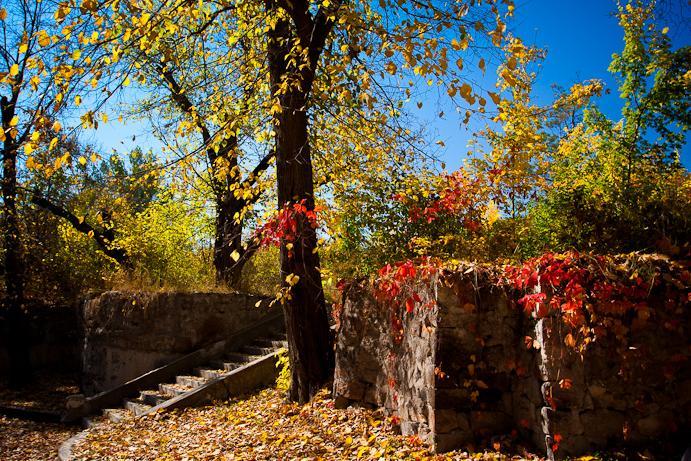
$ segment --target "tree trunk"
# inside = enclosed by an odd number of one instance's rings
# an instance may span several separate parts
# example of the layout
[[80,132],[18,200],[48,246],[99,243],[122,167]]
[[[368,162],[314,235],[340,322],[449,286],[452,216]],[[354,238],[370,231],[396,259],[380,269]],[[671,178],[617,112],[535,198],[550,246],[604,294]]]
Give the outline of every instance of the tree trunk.
[[[3,147],[3,175],[2,179],[4,252],[5,295],[3,301],[3,308],[6,318],[8,332],[9,374],[10,384],[14,387],[21,387],[31,379],[31,367],[29,353],[30,340],[29,327],[24,298],[25,277],[21,246],[20,229],[17,207],[17,147],[8,134]],[[3,97],[3,129],[6,125],[6,101]]]
[[[290,289],[290,296],[283,304],[289,348],[291,375],[290,399],[303,403],[309,401],[321,387],[331,379],[334,363],[333,350],[321,279],[316,233],[304,215],[298,215],[297,237],[290,252],[284,239],[281,243],[280,251],[281,279],[287,288],[286,277],[291,274],[297,275],[300,280]],[[296,88],[278,96],[283,111],[276,115],[276,165],[279,208],[304,200],[308,210],[314,209],[314,194],[311,157],[308,139],[308,122],[306,108],[307,98],[312,82],[303,80],[301,89]],[[272,90],[274,95],[287,71],[286,58],[290,29],[287,21],[279,19],[275,28],[269,32],[269,61]],[[275,6],[270,1],[267,6],[271,9]]]
[[243,220],[235,220],[236,213],[241,213],[245,203],[234,198],[228,199],[222,196],[217,198],[216,206],[214,257],[214,265],[216,273],[216,280],[219,285],[225,285],[232,288],[238,288],[240,281],[243,267],[254,252],[252,247],[244,248],[242,242]]

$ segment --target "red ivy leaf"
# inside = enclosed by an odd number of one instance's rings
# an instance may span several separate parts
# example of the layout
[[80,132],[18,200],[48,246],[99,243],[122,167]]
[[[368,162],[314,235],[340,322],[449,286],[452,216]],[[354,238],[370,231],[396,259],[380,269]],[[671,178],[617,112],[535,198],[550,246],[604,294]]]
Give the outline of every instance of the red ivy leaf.
[[408,313],[412,313],[414,309],[415,306],[415,302],[413,298],[407,298],[406,303],[406,310]]

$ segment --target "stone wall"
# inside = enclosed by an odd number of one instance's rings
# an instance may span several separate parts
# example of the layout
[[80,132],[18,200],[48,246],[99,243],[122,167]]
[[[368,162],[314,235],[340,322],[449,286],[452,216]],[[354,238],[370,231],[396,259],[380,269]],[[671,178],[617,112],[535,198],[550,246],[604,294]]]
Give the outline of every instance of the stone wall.
[[[403,433],[416,434],[429,443],[433,442],[434,426],[434,366],[436,331],[436,309],[423,309],[418,307],[416,313],[403,326],[402,340],[394,340],[388,306],[382,306],[364,284],[353,284],[348,289],[348,298],[341,312],[336,348],[337,361],[334,383],[334,391],[337,406],[344,407],[355,402],[374,407],[382,407],[400,417]],[[420,292],[423,300],[433,299],[433,292]]]
[[529,354],[523,354],[522,338],[520,330],[522,321],[520,312],[512,306],[504,290],[497,288],[485,273],[472,278],[462,274],[447,274],[439,291],[438,302],[440,307],[437,356],[436,365],[443,373],[436,378],[436,426],[435,443],[438,450],[442,451],[473,443],[492,445],[488,441],[493,435],[510,433],[512,429],[519,426],[517,422],[524,418],[533,419],[534,408],[531,403],[537,404],[539,399],[539,387],[531,380],[518,379],[517,371],[528,369]]
[[[488,448],[495,437],[511,434],[551,457],[575,455],[609,447],[658,444],[667,442],[681,444],[691,428],[691,348],[686,335],[672,334],[664,327],[668,322],[683,323],[685,332],[691,331],[689,306],[682,306],[667,318],[660,312],[660,321],[637,333],[633,350],[647,353],[646,369],[625,377],[618,373],[621,364],[612,341],[605,338],[590,345],[583,358],[566,344],[562,319],[548,317],[537,321],[524,315],[516,304],[518,295],[500,287],[492,271],[464,271],[446,274],[431,283],[420,283],[414,289],[423,298],[413,314],[405,314],[402,327],[404,337],[396,342],[389,304],[376,300],[370,284],[364,280],[345,289],[336,347],[336,367],[334,393],[338,405],[363,404],[382,407],[400,419],[402,434],[416,434],[440,451],[465,447]],[[526,347],[527,336],[535,340],[534,347]],[[429,299],[434,300],[433,307],[423,307]],[[552,453],[555,442],[559,451]]]
[[85,334],[83,356],[83,386],[86,393],[91,394],[107,390],[213,342],[219,341],[275,312],[279,307],[268,309],[268,302],[259,297],[235,293],[127,292],[111,291],[89,300],[84,304],[83,313]]
[[[636,331],[635,340],[628,348],[631,358],[623,368],[617,343],[612,337],[606,337],[592,344],[586,351],[583,358],[573,350],[564,346],[564,329],[560,320],[552,317],[539,320],[535,326],[535,336],[541,344],[538,361],[539,377],[543,402],[540,408],[539,419],[548,450],[558,433],[560,439],[559,452],[574,454],[589,452],[605,446],[629,445],[647,447],[663,444],[687,443],[691,428],[691,347],[687,336],[672,333],[664,326],[670,322],[686,322],[685,332],[690,331],[688,306],[681,306],[680,316],[672,318],[662,309],[655,309],[658,316],[655,327]],[[558,383],[565,379],[570,381],[566,389]]]
[[[36,370],[55,370],[61,372],[78,372],[81,366],[80,359],[82,332],[78,306],[52,306],[34,305],[29,308],[29,328],[30,332],[29,345],[30,349],[29,354],[32,366]],[[4,319],[0,316],[0,375],[4,375],[8,371],[9,361],[6,340],[9,336],[6,332],[7,325]]]

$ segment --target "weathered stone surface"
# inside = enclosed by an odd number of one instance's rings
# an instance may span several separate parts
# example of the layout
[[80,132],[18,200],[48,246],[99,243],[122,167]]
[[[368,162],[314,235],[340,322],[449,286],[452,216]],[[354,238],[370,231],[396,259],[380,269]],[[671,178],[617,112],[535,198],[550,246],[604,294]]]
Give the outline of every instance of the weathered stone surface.
[[[644,445],[661,437],[679,438],[691,430],[691,349],[685,336],[668,332],[662,319],[633,334],[631,351],[648,353],[643,370],[635,359],[630,360],[628,370],[623,367],[616,340],[600,334],[595,343],[590,344],[583,357],[565,343],[567,328],[559,317],[549,317],[538,320],[526,318],[516,306],[517,294],[503,291],[491,278],[477,277],[472,271],[448,274],[431,286],[422,283],[414,289],[425,301],[436,300],[436,308],[419,311],[405,318],[402,342],[393,343],[389,306],[379,305],[364,282],[347,292],[336,348],[336,372],[334,391],[336,398],[362,394],[363,385],[368,386],[362,401],[378,404],[401,418],[403,434],[416,433],[442,451],[479,443],[514,430],[548,455],[560,458],[628,444]],[[690,309],[678,309],[673,320],[691,330]],[[526,336],[537,341],[538,348],[526,348]],[[551,453],[555,438],[560,440],[557,452]]]
[[84,389],[89,394],[107,390],[204,346],[224,339],[230,335],[276,312],[277,307],[269,309],[268,303],[261,298],[243,294],[226,293],[130,292],[111,291],[89,300],[83,305],[83,317],[85,334],[83,355],[82,353]]
[[[80,360],[82,333],[78,305],[62,306],[43,305],[32,302],[28,307],[28,338],[29,356],[33,369],[38,370],[43,369],[58,370],[62,372],[78,372],[81,366]],[[11,337],[8,331],[9,326],[4,317],[4,313],[0,311],[0,375],[4,375],[8,371],[9,361],[7,339]]]

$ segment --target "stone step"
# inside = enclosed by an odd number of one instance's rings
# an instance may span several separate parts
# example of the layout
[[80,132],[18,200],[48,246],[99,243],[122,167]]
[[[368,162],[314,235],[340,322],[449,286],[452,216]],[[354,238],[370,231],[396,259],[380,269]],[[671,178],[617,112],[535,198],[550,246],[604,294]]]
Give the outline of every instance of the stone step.
[[220,361],[214,361],[210,362],[211,366],[218,369],[222,369],[227,371],[231,371],[236,369],[244,365],[244,363],[239,363],[230,361],[218,360]]
[[252,346],[245,346],[240,349],[240,352],[250,355],[257,356],[264,356],[272,353],[276,350],[273,348],[260,347]]
[[229,373],[227,370],[223,369],[196,368],[195,368],[195,372],[201,377],[207,380],[215,379],[220,378],[225,376]]
[[121,408],[107,408],[102,411],[105,418],[112,422],[117,423],[122,421],[132,416],[128,410]]
[[176,376],[176,384],[192,388],[196,388],[202,386],[208,380],[199,376],[187,375]]
[[239,352],[231,353],[226,355],[224,360],[229,362],[245,364],[261,358],[264,355],[255,355],[247,354]]
[[264,347],[276,349],[283,348],[287,348],[288,344],[287,341],[276,340],[261,338],[253,341],[252,346]]
[[150,410],[152,406],[147,404],[143,401],[139,399],[125,399],[123,404],[124,408],[128,410],[136,416],[142,415]]
[[140,392],[139,400],[143,401],[147,405],[155,406],[165,402],[172,397],[168,395],[165,395],[159,391],[151,390],[146,390]]
[[194,389],[194,387],[177,384],[161,383],[163,384],[159,384],[159,392],[169,398],[175,397],[186,393]]

